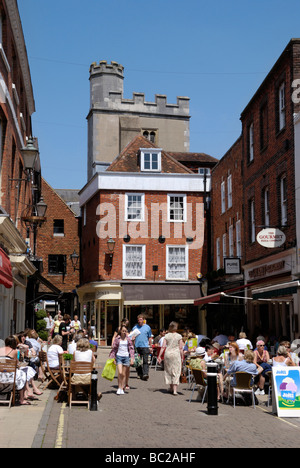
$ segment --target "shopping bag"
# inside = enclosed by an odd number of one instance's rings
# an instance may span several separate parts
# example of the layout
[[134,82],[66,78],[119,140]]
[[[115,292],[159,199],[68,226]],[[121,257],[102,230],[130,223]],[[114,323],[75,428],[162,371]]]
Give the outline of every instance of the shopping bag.
[[114,359],[108,359],[106,362],[105,366],[101,375],[104,378],[110,381],[111,381],[114,379],[116,371],[116,365],[114,361]]
[[136,352],[134,356],[134,361],[133,366],[134,368],[138,368],[138,367],[142,366],[142,361],[143,363],[141,356]]

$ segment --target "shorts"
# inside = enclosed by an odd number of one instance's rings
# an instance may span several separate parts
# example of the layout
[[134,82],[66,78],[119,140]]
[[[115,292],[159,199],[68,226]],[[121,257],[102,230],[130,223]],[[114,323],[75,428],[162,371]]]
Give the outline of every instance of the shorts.
[[130,367],[130,357],[128,356],[118,356],[117,354],[116,359],[116,365],[121,364],[125,366]]

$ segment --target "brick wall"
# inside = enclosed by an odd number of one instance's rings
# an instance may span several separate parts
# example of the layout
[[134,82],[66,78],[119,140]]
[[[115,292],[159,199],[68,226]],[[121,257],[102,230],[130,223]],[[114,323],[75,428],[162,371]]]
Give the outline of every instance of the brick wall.
[[[220,268],[223,268],[223,242],[222,244],[223,235],[226,234],[227,246],[227,256],[229,256],[229,227],[233,225],[234,256],[237,255],[236,231],[237,227],[236,223],[240,220],[241,230],[241,236],[244,228],[243,217],[243,203],[242,194],[243,190],[241,169],[242,167],[242,141],[240,137],[215,167],[212,171],[212,184],[211,197],[212,201],[211,210],[212,215],[211,219],[212,231],[213,267],[215,271],[217,268],[216,247],[217,239],[220,239]],[[228,207],[228,185],[227,183],[229,174],[231,175],[232,185],[232,206]],[[225,211],[222,213],[221,198],[221,185],[224,181],[225,193]]]
[[[80,252],[80,245],[78,233],[78,221],[71,209],[66,204],[57,194],[49,184],[43,178],[42,183],[42,193],[44,200],[47,204],[47,209],[46,216],[47,220],[38,231],[37,242],[37,256],[43,258],[43,267],[44,269],[43,276],[63,292],[70,292],[75,289],[79,282],[79,271],[74,271],[70,258],[70,256],[75,250],[78,255]],[[49,274],[48,255],[66,255],[66,274]],[[60,237],[54,236],[53,231],[53,221],[58,220],[64,220],[64,236]]]
[[20,150],[23,145],[20,141],[15,124],[14,117],[15,115],[23,141],[32,134],[31,119],[28,110],[28,105],[24,88],[23,78],[8,14],[6,10],[5,2],[0,1],[0,8],[2,19],[2,46],[6,59],[0,54],[0,72],[3,78],[8,92],[10,96],[11,106],[6,103],[0,102],[1,133],[2,138],[0,150],[2,150],[1,165],[0,205],[9,213],[11,218],[16,224],[22,236],[26,238],[26,230],[22,225],[20,219],[27,205],[31,203],[32,196],[31,191],[31,185],[24,182],[13,181],[10,179],[25,179],[25,175],[22,171],[23,166],[23,162]]
[[[98,192],[86,205],[86,226],[82,226],[82,258],[83,274],[82,283],[101,280],[122,280],[123,245],[146,245],[146,280],[153,280],[164,281],[166,277],[166,245],[186,245],[186,238],[190,235],[196,239],[189,247],[189,280],[195,281],[199,272],[206,273],[207,258],[206,243],[204,239],[205,221],[203,217],[203,197],[196,193],[187,195],[187,204],[190,208],[189,222],[192,218],[190,225],[195,234],[188,232],[186,227],[188,223],[184,224],[183,232],[178,223],[167,223],[163,229],[162,215],[152,214],[153,204],[167,204],[167,193],[161,193],[145,192],[145,203],[148,223],[123,223],[125,202],[121,192]],[[116,241],[111,269],[109,266],[109,258],[107,244],[108,236],[104,239],[107,223],[100,234],[100,218],[105,223],[111,222],[112,232],[111,237]],[[109,207],[109,211],[96,215],[99,204]],[[130,242],[126,243],[123,239],[126,232],[126,227],[131,238]],[[161,244],[158,239],[161,234],[165,235],[165,242]],[[152,265],[158,265],[158,271],[154,274]],[[196,210],[199,214],[198,218],[199,222],[196,227]],[[143,230],[140,238],[138,233],[140,228]],[[99,235],[97,233],[97,226]]]
[[[245,240],[246,250],[245,263],[273,254],[283,249],[272,249],[268,252],[256,242],[251,242],[249,237],[250,229],[250,200],[254,199],[256,234],[264,227],[264,215],[263,192],[267,187],[269,191],[270,219],[270,226],[282,229],[286,235],[286,248],[295,245],[296,234],[295,192],[294,149],[294,133],[293,118],[294,106],[291,97],[293,91],[292,84],[293,80],[300,77],[299,67],[293,71],[293,55],[297,57],[298,63],[300,54],[299,44],[291,42],[279,59],[268,76],[241,115],[243,133],[243,153],[244,195]],[[285,82],[285,114],[286,124],[282,130],[278,131],[278,87],[281,82]],[[287,206],[288,210],[286,227],[281,226],[280,179],[283,175],[287,179]],[[252,121],[254,132],[254,156],[253,161],[249,161],[248,154],[248,128]],[[267,109],[267,119],[264,128],[267,133],[263,147],[261,137],[261,119],[262,105]]]

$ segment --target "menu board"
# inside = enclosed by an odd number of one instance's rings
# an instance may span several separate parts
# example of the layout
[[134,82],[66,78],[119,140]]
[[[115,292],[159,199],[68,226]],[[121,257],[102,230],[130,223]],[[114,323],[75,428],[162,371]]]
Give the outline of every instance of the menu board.
[[273,381],[273,408],[277,413],[279,417],[300,417],[300,367],[272,367]]

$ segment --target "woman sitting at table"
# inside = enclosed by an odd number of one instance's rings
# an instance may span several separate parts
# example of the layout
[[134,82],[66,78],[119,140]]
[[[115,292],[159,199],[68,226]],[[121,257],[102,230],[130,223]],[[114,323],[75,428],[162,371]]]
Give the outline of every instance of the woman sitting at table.
[[258,387],[256,391],[256,395],[263,395],[265,394],[264,390],[266,373],[272,370],[270,363],[269,365],[270,357],[269,352],[265,348],[265,343],[263,340],[259,340],[256,344],[256,348],[254,352],[254,362],[259,370],[259,376]]
[[228,345],[229,352],[225,353],[224,361],[224,365],[227,370],[235,360],[236,362],[237,360],[242,361],[244,358],[243,354],[241,354],[238,346],[236,342],[229,342]]
[[95,357],[90,346],[89,340],[86,338],[81,338],[77,343],[76,350],[74,353],[74,359],[75,361],[88,362],[95,362]]
[[61,346],[62,342],[62,338],[60,335],[56,335],[53,339],[47,353],[48,361],[50,369],[57,370],[59,370],[59,355],[64,353],[64,351]]
[[274,367],[278,367],[295,366],[295,364],[292,359],[286,347],[282,345],[280,345],[277,351],[277,356],[273,358],[272,362],[273,366]]
[[[36,399],[33,394],[40,395],[43,393],[38,390],[33,379],[36,373],[32,367],[28,366],[24,366],[17,369],[16,376],[16,387],[19,392],[20,400],[21,405],[31,404],[24,400],[31,399]],[[15,336],[8,336],[5,341],[5,347],[0,349],[0,359],[12,360],[16,360],[19,365],[18,356],[18,352],[17,347],[18,345],[18,341]],[[13,383],[13,381],[11,382],[3,376],[3,373],[1,373],[1,378],[0,383],[4,384],[7,383]],[[31,384],[33,389],[32,393],[30,389],[29,384]]]
[[[233,362],[224,377],[224,381],[226,382],[227,392],[226,397],[229,398],[231,394],[231,387],[236,386],[236,381],[235,372],[244,372],[253,375],[257,375],[259,370],[259,366],[254,363],[254,355],[253,351],[246,349],[243,360],[237,360]],[[253,384],[253,381],[250,383]]]

